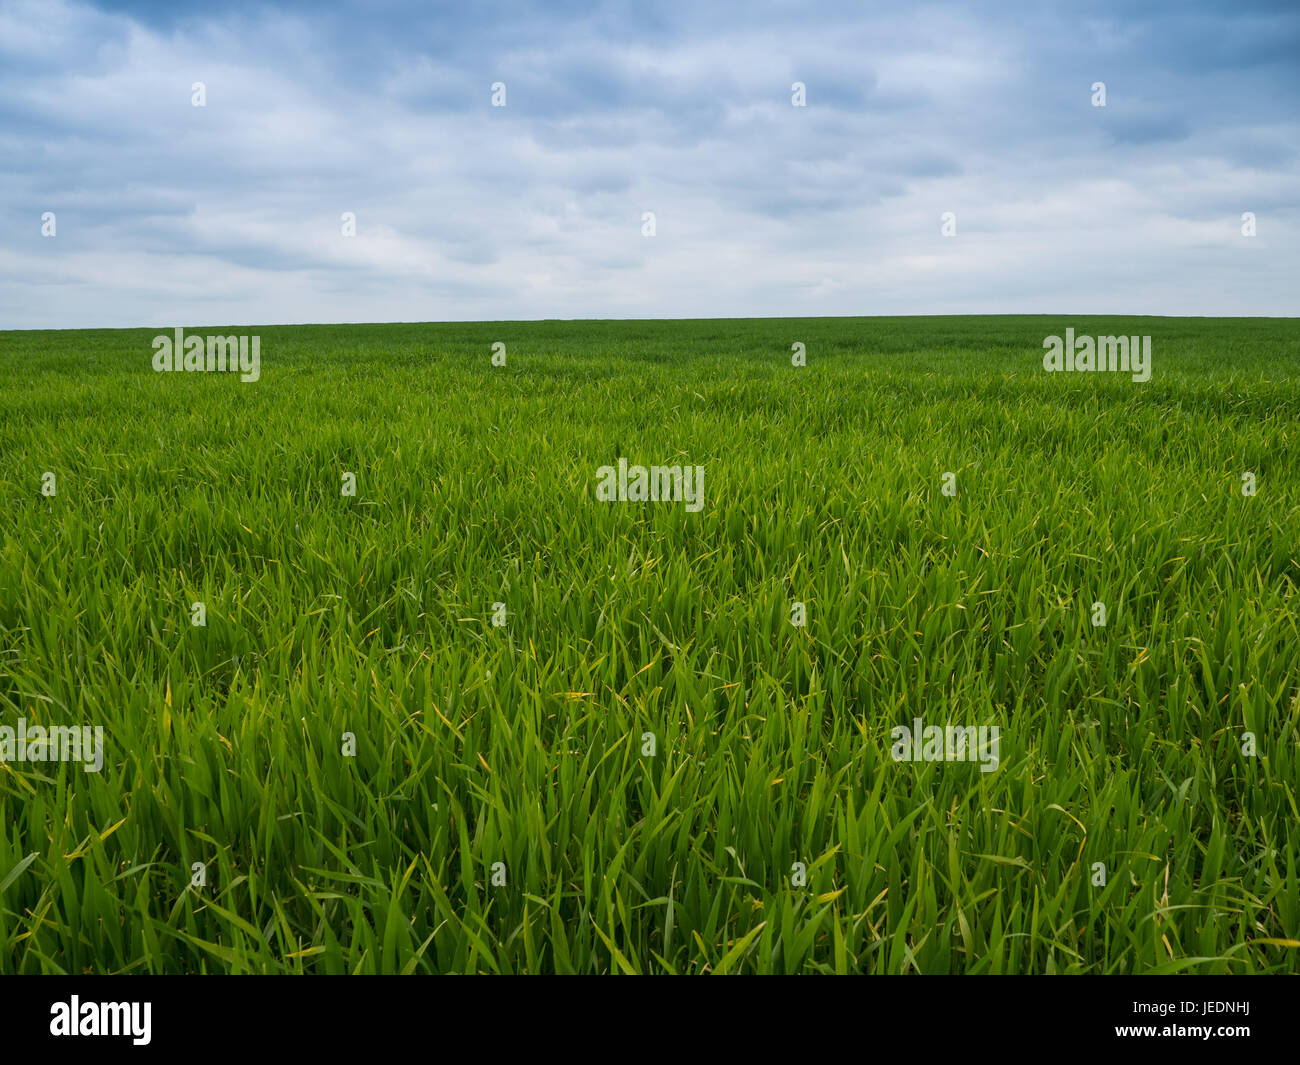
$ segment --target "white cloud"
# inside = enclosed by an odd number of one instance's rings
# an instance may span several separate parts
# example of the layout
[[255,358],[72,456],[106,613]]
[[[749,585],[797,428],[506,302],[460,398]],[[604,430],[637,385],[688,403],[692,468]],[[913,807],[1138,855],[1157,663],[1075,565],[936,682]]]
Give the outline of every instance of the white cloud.
[[[417,33],[368,22],[365,50],[350,48],[345,26],[272,13],[158,25],[59,2],[12,5],[0,12],[0,45],[12,63],[0,72],[0,144],[15,162],[0,179],[0,327],[564,317],[1064,312],[1093,313],[1297,314],[1297,122],[1261,108],[1232,109],[1233,70],[1217,72],[1215,109],[1196,113],[1170,94],[1196,72],[1128,64],[1106,110],[1091,108],[1084,79],[1054,69],[1060,18],[1017,33],[950,4],[919,20],[906,6],[846,5],[826,17],[696,27],[691,36],[620,34],[607,22],[527,23],[514,39],[465,21],[448,47],[423,51]],[[1076,31],[1094,47],[1125,49],[1145,37],[1135,26],[1103,18]],[[500,77],[509,85],[509,107],[489,107],[489,85]],[[1260,215],[1254,244],[1238,232],[1242,209]],[[58,237],[40,238],[40,213],[59,212]],[[790,81],[808,83],[808,108],[790,107]],[[191,82],[207,84],[208,107],[190,107]],[[941,237],[939,214],[956,212],[958,236]],[[640,236],[643,210],[657,212],[658,235]],[[358,236],[340,235],[341,212],[357,213]]]

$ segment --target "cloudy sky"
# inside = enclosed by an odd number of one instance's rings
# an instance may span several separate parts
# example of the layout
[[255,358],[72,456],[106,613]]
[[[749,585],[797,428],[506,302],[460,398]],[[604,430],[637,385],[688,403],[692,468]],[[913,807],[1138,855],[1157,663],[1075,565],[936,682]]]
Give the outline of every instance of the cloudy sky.
[[[1300,315],[1300,5],[1294,0],[1103,0],[1087,3],[933,3],[887,0],[624,3],[224,2],[181,4],[0,0],[0,328],[513,319],[1004,313]],[[792,83],[806,85],[806,107],[792,106]],[[342,213],[355,213],[356,236],[342,235]],[[1257,236],[1242,236],[1245,211],[1255,213]],[[1093,83],[1105,82],[1106,107],[1093,106]],[[203,82],[207,106],[192,106],[194,82]],[[55,237],[41,235],[45,212],[55,213]],[[492,105],[495,82],[505,83],[505,107]],[[955,215],[955,235],[942,234],[943,213]],[[643,235],[644,213],[654,212],[655,235]]]

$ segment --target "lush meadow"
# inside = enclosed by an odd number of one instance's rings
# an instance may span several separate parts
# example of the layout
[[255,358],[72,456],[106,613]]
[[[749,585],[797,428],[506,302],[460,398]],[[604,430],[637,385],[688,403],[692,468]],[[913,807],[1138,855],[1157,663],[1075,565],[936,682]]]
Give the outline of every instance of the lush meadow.
[[[0,333],[0,726],[102,725],[104,767],[10,759],[0,765],[0,972],[1300,972],[1300,320],[928,318],[194,328],[193,332],[261,335],[261,377],[152,371],[151,330]],[[1043,338],[1065,330],[1153,336],[1153,375],[1044,373]],[[596,500],[597,469],[618,460],[704,467],[704,507]],[[890,730],[920,718],[927,724],[999,726],[999,763],[894,761]]]

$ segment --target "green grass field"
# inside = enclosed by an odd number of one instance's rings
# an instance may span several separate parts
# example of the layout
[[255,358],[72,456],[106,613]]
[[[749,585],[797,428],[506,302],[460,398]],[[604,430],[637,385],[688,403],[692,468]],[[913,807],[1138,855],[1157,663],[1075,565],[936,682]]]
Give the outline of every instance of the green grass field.
[[[261,378],[151,371],[151,337],[168,329],[0,333],[0,725],[102,725],[104,766],[11,760],[0,766],[0,972],[1300,972],[1300,595],[1300,319],[1069,318],[1063,316],[196,328],[188,332],[261,335]],[[1043,337],[1075,332],[1152,335],[1153,379],[1043,372]],[[705,507],[596,501],[597,469],[623,456],[631,463],[703,465]],[[889,730],[913,722],[1000,727],[1000,763],[894,761]]]

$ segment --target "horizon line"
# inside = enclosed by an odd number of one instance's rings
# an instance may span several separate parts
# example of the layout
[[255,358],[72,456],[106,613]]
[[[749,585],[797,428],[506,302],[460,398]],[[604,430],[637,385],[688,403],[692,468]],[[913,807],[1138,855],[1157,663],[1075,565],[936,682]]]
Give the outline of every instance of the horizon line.
[[1080,312],[997,312],[991,313],[882,315],[799,315],[627,318],[549,318],[527,319],[504,318],[327,322],[271,322],[216,325],[170,326],[161,325],[48,327],[36,328],[0,327],[0,334],[11,333],[141,331],[152,329],[273,328],[384,326],[419,326],[509,324],[537,325],[549,323],[624,323],[628,324],[674,322],[723,322],[873,320],[1007,318],[1104,318],[1221,321],[1300,321],[1300,315],[1181,315]]

